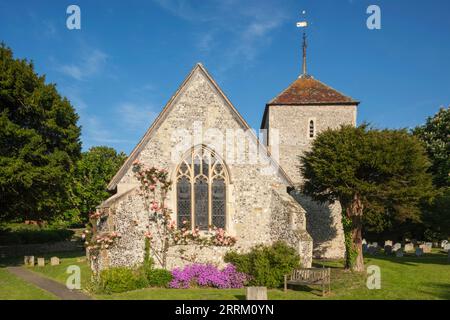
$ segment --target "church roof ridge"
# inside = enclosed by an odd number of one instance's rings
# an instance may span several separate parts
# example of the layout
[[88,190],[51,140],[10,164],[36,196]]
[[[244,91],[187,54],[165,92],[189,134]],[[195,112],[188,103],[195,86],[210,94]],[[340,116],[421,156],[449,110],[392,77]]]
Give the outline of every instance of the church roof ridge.
[[[107,189],[111,191],[114,190],[119,182],[128,170],[133,162],[143,149],[155,131],[165,118],[174,102],[197,70],[201,71],[215,88],[219,94],[224,100],[226,104],[237,118],[238,122],[246,129],[250,129],[250,127],[215,81],[210,75],[202,63],[197,62],[188,75],[169,100],[138,143],[132,151],[122,166],[109,183]],[[252,135],[267,154],[269,159],[289,185],[292,186],[293,182],[277,161],[275,161],[268,150],[261,142],[253,131],[254,130],[249,130]]]
[[349,104],[354,105],[354,104],[358,105],[359,102],[350,97],[345,95],[337,90],[317,79],[311,76],[307,76],[301,75],[273,99],[266,104],[269,105],[321,105],[325,104],[330,105]]

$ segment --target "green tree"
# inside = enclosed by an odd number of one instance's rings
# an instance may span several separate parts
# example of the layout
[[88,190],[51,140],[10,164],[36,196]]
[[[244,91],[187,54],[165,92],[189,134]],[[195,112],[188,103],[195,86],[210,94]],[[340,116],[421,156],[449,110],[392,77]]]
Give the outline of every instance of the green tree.
[[123,152],[118,153],[115,149],[105,146],[91,147],[88,152],[83,152],[81,158],[77,163],[74,172],[74,182],[72,186],[74,206],[78,212],[82,221],[86,222],[90,212],[94,211],[99,204],[110,196],[106,189],[108,183],[123,164],[127,157]]
[[450,187],[450,107],[445,108],[441,108],[435,116],[429,117],[424,125],[416,127],[413,132],[425,145],[427,153],[432,163],[430,170],[433,176],[433,182],[438,187]]
[[450,107],[445,108],[441,108],[437,114],[432,117],[429,117],[424,125],[416,127],[413,131],[414,135],[416,136],[424,143],[428,156],[432,163],[430,170],[433,176],[433,182],[437,190],[437,195],[431,204],[424,204],[423,209],[423,223],[425,230],[424,236],[428,240],[438,240],[450,237],[450,141]]
[[421,143],[414,137],[403,130],[370,130],[366,124],[356,128],[352,126],[343,126],[337,130],[328,129],[320,134],[313,142],[311,151],[306,153],[301,159],[301,172],[306,179],[301,191],[318,201],[325,202],[339,201],[343,209],[343,219],[346,247],[346,267],[358,271],[364,271],[364,265],[362,251],[362,238],[361,231],[364,223],[363,214],[368,212],[374,220],[385,214],[399,221],[407,219],[419,219],[420,215],[419,204],[423,198],[431,195],[431,177],[427,172],[429,164]]
[[81,152],[80,128],[77,124],[78,116],[68,100],[59,95],[54,84],[45,84],[45,76],[36,75],[32,62],[25,60],[14,59],[12,51],[1,43],[0,48],[0,202],[0,219],[4,220],[23,219],[48,219],[56,217],[67,209],[68,201],[68,186],[72,169]]

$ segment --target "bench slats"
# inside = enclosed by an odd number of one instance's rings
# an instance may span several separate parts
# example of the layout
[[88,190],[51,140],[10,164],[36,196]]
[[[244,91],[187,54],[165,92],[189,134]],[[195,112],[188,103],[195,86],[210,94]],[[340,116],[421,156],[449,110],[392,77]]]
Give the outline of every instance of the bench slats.
[[330,278],[331,272],[331,268],[311,268],[307,269],[297,269],[293,271],[290,275],[285,275],[285,283],[284,288],[286,292],[288,284],[295,285],[322,285],[322,294],[326,293],[325,292],[325,286],[328,285],[328,291],[331,292],[330,285],[331,280]]

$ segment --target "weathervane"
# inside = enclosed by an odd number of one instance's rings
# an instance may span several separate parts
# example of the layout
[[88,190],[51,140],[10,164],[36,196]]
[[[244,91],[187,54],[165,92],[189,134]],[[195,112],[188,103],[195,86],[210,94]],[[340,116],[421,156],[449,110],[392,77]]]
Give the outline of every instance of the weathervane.
[[303,30],[303,61],[302,74],[299,76],[302,77],[306,77],[307,75],[306,55],[307,43],[306,28],[308,25],[307,21],[306,20],[306,12],[304,9],[302,12],[302,17],[303,17],[302,21],[298,22],[297,23],[297,27],[301,28],[305,28]]

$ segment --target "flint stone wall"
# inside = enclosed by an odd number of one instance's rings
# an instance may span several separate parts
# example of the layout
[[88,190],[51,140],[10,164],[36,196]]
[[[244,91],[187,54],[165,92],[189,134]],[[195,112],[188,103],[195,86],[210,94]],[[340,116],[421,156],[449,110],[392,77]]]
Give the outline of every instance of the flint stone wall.
[[[304,182],[300,172],[300,157],[310,150],[313,139],[309,137],[309,121],[314,120],[315,137],[319,133],[329,128],[336,129],[344,124],[351,125],[356,125],[356,106],[348,105],[273,105],[269,107],[264,128],[269,129],[269,144],[275,144],[272,140],[278,137],[279,141],[278,151],[271,150],[273,154],[278,154],[279,162],[298,188]],[[345,253],[341,216],[341,207],[339,203],[331,205],[323,205],[315,202],[296,191],[293,195],[300,204],[306,211],[307,230],[314,240],[314,257],[319,258],[343,258]]]
[[[205,130],[202,134],[203,144],[214,150],[224,159],[230,178],[227,188],[226,217],[226,233],[237,238],[237,244],[232,248],[245,251],[257,244],[269,244],[278,239],[285,239],[301,251],[307,264],[311,259],[312,252],[311,238],[307,235],[305,214],[301,207],[287,192],[287,186],[285,181],[277,170],[264,158],[256,163],[250,161],[249,151],[253,141],[247,138],[243,154],[243,161],[238,161],[236,154],[231,159],[229,153],[234,150],[229,145],[236,145],[241,136],[235,136],[233,141],[227,143],[223,151],[216,149],[216,142],[211,140],[206,128],[216,128],[225,138],[227,130],[245,129],[237,117],[227,105],[224,99],[213,86],[202,71],[197,69],[172,103],[170,110],[163,115],[164,121],[156,128],[149,140],[138,155],[138,160],[146,165],[167,169],[172,175],[171,179],[175,182],[175,173],[179,162],[173,161],[172,152],[178,146],[181,139],[186,136],[194,135],[193,123],[201,121]],[[121,233],[122,237],[95,264],[94,269],[101,269],[107,266],[129,266],[142,263],[144,255],[144,234],[147,223],[142,200],[136,191],[138,184],[130,168],[118,184],[117,194],[105,202],[101,207],[110,208],[111,215],[104,225]],[[204,248],[200,250],[194,246],[186,246],[186,256],[191,252],[198,253],[198,262],[212,259],[220,264],[226,248]],[[167,204],[169,209],[175,211],[176,204],[175,186],[168,195]],[[177,266],[182,264],[174,248],[168,265]],[[182,138],[171,135],[176,128],[184,133]],[[175,213],[172,218],[176,220]]]

